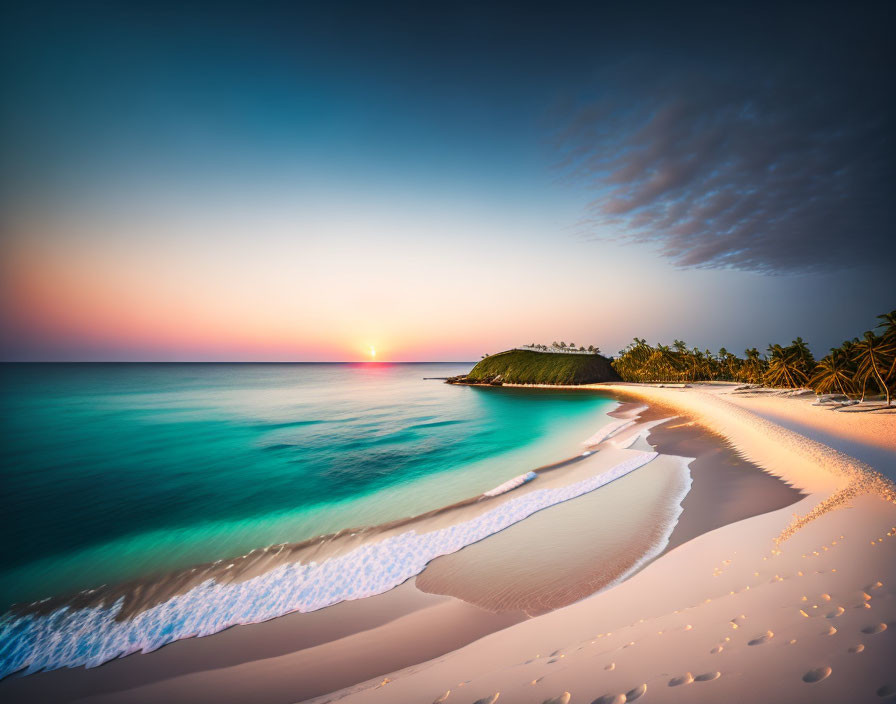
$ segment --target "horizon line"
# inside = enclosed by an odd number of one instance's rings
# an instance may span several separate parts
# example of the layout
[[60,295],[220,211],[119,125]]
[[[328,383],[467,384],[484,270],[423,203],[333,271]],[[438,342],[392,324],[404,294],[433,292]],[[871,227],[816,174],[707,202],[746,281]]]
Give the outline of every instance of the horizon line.
[[237,360],[0,360],[0,364],[464,364],[475,363],[479,360],[388,360],[352,360],[330,361],[319,360],[307,361],[281,360],[245,360],[241,361]]

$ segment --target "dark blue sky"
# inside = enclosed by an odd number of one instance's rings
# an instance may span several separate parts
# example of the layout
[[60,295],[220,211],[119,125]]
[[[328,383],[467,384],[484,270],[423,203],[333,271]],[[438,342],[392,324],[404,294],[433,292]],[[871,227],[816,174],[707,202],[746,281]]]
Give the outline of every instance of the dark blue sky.
[[[17,275],[4,277],[4,358],[160,357],[275,354],[335,354],[301,335],[316,323],[302,311],[280,311],[298,332],[274,345],[271,329],[223,340],[217,331],[186,346],[181,335],[160,346],[83,327],[100,300],[130,300],[144,309],[155,299],[212,298],[238,262],[267,247],[277,262],[295,256],[295,270],[278,270],[272,295],[306,301],[309,291],[287,284],[360,249],[381,275],[366,274],[360,260],[314,284],[349,291],[359,279],[382,293],[374,312],[355,318],[351,296],[330,301],[325,316],[344,319],[344,328],[407,341],[424,316],[403,301],[415,294],[419,262],[460,250],[491,259],[491,271],[469,270],[463,291],[453,284],[461,258],[426,276],[440,290],[424,298],[445,339],[418,348],[425,357],[467,355],[451,307],[492,296],[496,287],[530,287],[535,266],[548,286],[574,277],[576,295],[609,301],[621,275],[677,295],[684,307],[673,326],[654,295],[626,302],[630,315],[610,321],[587,310],[563,318],[566,335],[550,317],[514,320],[499,331],[481,330],[487,348],[535,337],[601,336],[610,349],[633,336],[687,336],[702,345],[763,345],[775,336],[803,334],[822,348],[867,328],[876,314],[892,308],[894,153],[892,3],[806,4],[649,3],[515,4],[231,3],[35,3],[5,8],[2,26],[2,186],[4,258]],[[78,306],[47,290],[56,268],[70,271],[72,288],[91,288],[93,299]],[[242,272],[219,300],[252,300],[261,271]],[[177,265],[145,272],[146,252]],[[207,252],[226,252],[227,264],[214,265]],[[193,319],[216,318],[198,303]],[[126,315],[97,309],[96,319]],[[129,291],[128,276],[144,291]]]

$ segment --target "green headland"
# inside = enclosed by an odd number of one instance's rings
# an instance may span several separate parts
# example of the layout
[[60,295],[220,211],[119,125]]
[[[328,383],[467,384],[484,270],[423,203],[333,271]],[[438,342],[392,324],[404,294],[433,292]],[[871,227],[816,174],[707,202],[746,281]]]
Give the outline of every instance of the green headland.
[[546,352],[518,349],[513,349],[485,357],[465,376],[449,378],[449,383],[484,384],[496,385],[509,384],[528,384],[573,385],[619,380],[619,376],[612,367],[608,359],[597,353]]

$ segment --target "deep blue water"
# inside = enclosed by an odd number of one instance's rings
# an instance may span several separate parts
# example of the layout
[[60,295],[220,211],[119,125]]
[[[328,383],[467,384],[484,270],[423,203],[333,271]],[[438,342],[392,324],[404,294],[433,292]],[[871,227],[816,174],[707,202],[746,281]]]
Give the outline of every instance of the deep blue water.
[[616,402],[592,393],[456,387],[422,379],[468,372],[469,364],[0,364],[0,469],[2,473],[3,549],[0,565],[0,609],[14,601],[29,600],[234,555],[271,544],[295,541],[352,526],[367,525],[428,510],[486,490],[536,465],[574,454],[578,443],[603,423]]

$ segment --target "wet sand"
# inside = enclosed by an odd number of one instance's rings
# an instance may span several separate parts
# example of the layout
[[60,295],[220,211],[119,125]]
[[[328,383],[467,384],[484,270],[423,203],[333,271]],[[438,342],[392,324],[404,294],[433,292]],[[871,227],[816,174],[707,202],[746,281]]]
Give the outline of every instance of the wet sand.
[[[435,560],[416,579],[417,587],[430,593],[449,594],[491,610],[520,609],[533,616],[566,606],[620,581],[653,559],[700,534],[740,520],[791,505],[804,497],[802,493],[738,455],[728,442],[668,408],[640,406],[628,402],[610,415],[636,419],[638,424],[621,432],[621,437],[639,433],[640,424],[673,418],[650,428],[644,440],[662,456],[636,472],[596,491],[539,513],[482,542]],[[692,482],[688,491],[678,474],[681,465],[688,465]],[[670,497],[687,490],[679,512],[669,505]],[[650,552],[658,541],[669,542],[659,554]],[[672,522],[671,537],[663,529]]]

